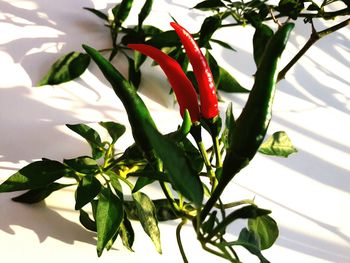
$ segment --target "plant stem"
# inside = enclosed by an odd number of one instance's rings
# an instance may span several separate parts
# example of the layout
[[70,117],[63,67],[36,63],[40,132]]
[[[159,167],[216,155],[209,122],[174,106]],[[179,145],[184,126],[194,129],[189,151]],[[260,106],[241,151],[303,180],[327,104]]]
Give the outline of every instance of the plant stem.
[[181,223],[177,226],[176,231],[176,237],[179,249],[184,263],[188,263],[187,257],[186,257],[182,243],[180,233],[182,228],[186,223],[187,220],[186,219],[182,219]]
[[202,141],[196,141],[199,149],[203,158],[205,166],[206,166],[207,173],[210,179],[210,182],[212,186],[212,189],[216,189],[215,188],[217,184],[217,180],[214,172],[211,166],[211,164],[208,157],[207,152],[204,145]]
[[219,142],[218,136],[216,136],[212,138],[213,142],[214,149],[216,161],[216,168],[218,168],[222,167],[222,160],[220,151]]
[[280,71],[278,75],[277,82],[285,78],[286,73],[290,70],[303,55],[307,52],[310,47],[320,39],[350,24],[350,19],[347,19],[342,22],[338,24],[324,30],[317,32],[312,23],[312,32],[309,39],[308,40],[302,48],[288,64]]

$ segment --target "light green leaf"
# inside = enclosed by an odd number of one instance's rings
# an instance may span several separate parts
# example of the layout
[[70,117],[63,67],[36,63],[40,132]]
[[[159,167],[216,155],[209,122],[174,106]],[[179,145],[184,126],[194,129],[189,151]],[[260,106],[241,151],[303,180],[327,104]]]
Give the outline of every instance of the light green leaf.
[[263,143],[260,147],[258,151],[263,154],[276,156],[281,157],[287,157],[291,154],[297,152],[297,149],[292,145],[291,141],[288,136],[284,131],[278,131],[280,132],[276,132]]
[[122,242],[125,247],[131,251],[133,251],[132,247],[134,242],[134,231],[131,223],[127,217],[126,214],[124,214],[124,218],[120,226],[119,230],[119,234],[121,238]]
[[246,93],[250,91],[243,87],[239,84],[239,83],[228,71],[221,67],[219,67],[220,77],[218,86],[218,90],[221,90],[226,92],[235,93]]
[[110,189],[104,188],[99,197],[96,213],[97,238],[97,252],[98,256],[101,256],[104,249],[107,245],[110,240],[114,238],[114,236],[118,233],[120,225],[123,219],[124,215],[123,208],[123,204],[121,200],[117,196],[112,193]]
[[46,159],[34,162],[27,165],[11,176],[4,182],[0,186],[0,192],[8,192],[24,190],[33,189],[44,188],[58,179],[64,176],[67,176],[71,174],[71,170],[61,163],[60,162]]
[[99,124],[107,130],[112,139],[112,144],[113,144],[124,134],[126,129],[125,126],[114,122],[109,121],[111,122],[99,122]]
[[261,250],[267,249],[271,247],[273,245],[277,238],[279,234],[279,230],[277,224],[274,219],[267,215],[263,215],[256,218],[249,219],[248,222],[248,229],[253,232],[257,235],[259,236],[260,246]]
[[162,253],[161,247],[160,236],[160,232],[158,226],[158,222],[156,216],[156,210],[154,205],[151,199],[145,194],[141,192],[137,192],[132,194],[133,200],[135,201],[136,207],[136,212],[142,226],[144,230],[151,239],[154,244],[156,249],[158,253]]
[[78,77],[85,71],[88,66],[90,62],[90,57],[86,54],[78,52],[70,52],[59,59],[52,65],[48,73],[43,77],[41,81],[39,81],[38,86],[49,85],[54,85],[63,83],[74,79]]

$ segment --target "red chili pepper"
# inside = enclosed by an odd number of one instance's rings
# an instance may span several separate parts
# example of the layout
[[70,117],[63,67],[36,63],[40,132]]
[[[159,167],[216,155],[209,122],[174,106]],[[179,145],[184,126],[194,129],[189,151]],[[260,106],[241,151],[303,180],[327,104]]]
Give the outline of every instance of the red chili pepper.
[[196,92],[191,82],[187,77],[178,62],[160,50],[152,46],[144,44],[129,44],[128,47],[138,51],[145,55],[150,57],[158,63],[166,75],[173,89],[180,107],[180,113],[182,117],[186,108],[190,114],[192,122],[196,122],[200,120],[200,113],[198,104],[198,100]]
[[184,47],[191,64],[198,84],[200,96],[200,104],[201,112],[202,116],[206,119],[210,119],[215,117],[219,114],[218,105],[218,100],[216,95],[216,91],[214,81],[211,70],[205,57],[201,51],[199,47],[189,32],[185,28],[174,22],[170,22],[171,26],[174,28],[180,39]]

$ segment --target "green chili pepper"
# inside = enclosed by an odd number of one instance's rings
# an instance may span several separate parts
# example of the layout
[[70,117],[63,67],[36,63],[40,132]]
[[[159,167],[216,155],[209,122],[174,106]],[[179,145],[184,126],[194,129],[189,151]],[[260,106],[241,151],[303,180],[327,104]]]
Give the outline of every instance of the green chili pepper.
[[140,98],[135,89],[109,62],[100,55],[98,51],[88,46],[84,45],[82,46],[100,68],[106,78],[111,84],[115,92],[124,105],[130,105],[127,109],[127,113],[130,124],[131,124],[133,136],[137,145],[146,153],[150,152],[152,148],[141,127],[143,127],[145,122],[149,123],[154,127],[156,127],[151,116],[142,99]]
[[254,156],[263,140],[270,122],[272,114],[272,107],[275,91],[278,72],[277,65],[280,57],[287,43],[290,33],[294,27],[293,23],[288,23],[283,26],[273,35],[266,48],[261,60],[255,76],[255,81],[252,89],[249,95],[247,102],[235,124],[231,139],[231,142],[224,160],[223,168],[219,179],[219,183],[203,210],[200,219],[204,220],[216,202],[227,185],[231,180],[241,169],[245,167]]

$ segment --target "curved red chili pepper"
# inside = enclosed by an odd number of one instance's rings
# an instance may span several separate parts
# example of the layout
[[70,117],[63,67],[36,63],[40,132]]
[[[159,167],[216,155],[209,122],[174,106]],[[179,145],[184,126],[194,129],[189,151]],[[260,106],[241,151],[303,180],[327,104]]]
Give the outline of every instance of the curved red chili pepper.
[[196,92],[191,82],[187,77],[178,62],[160,50],[152,46],[144,44],[129,44],[128,47],[138,51],[145,55],[150,57],[158,63],[166,75],[173,89],[180,107],[180,113],[182,117],[186,108],[188,110],[191,117],[192,122],[196,122],[200,120],[200,113],[198,104],[198,100]]
[[218,105],[218,100],[216,95],[216,91],[214,81],[211,70],[205,57],[201,51],[199,47],[189,32],[184,28],[175,22],[171,22],[170,25],[174,28],[180,39],[185,49],[191,64],[198,84],[200,96],[201,112],[202,116],[206,119],[214,118],[219,114]]

